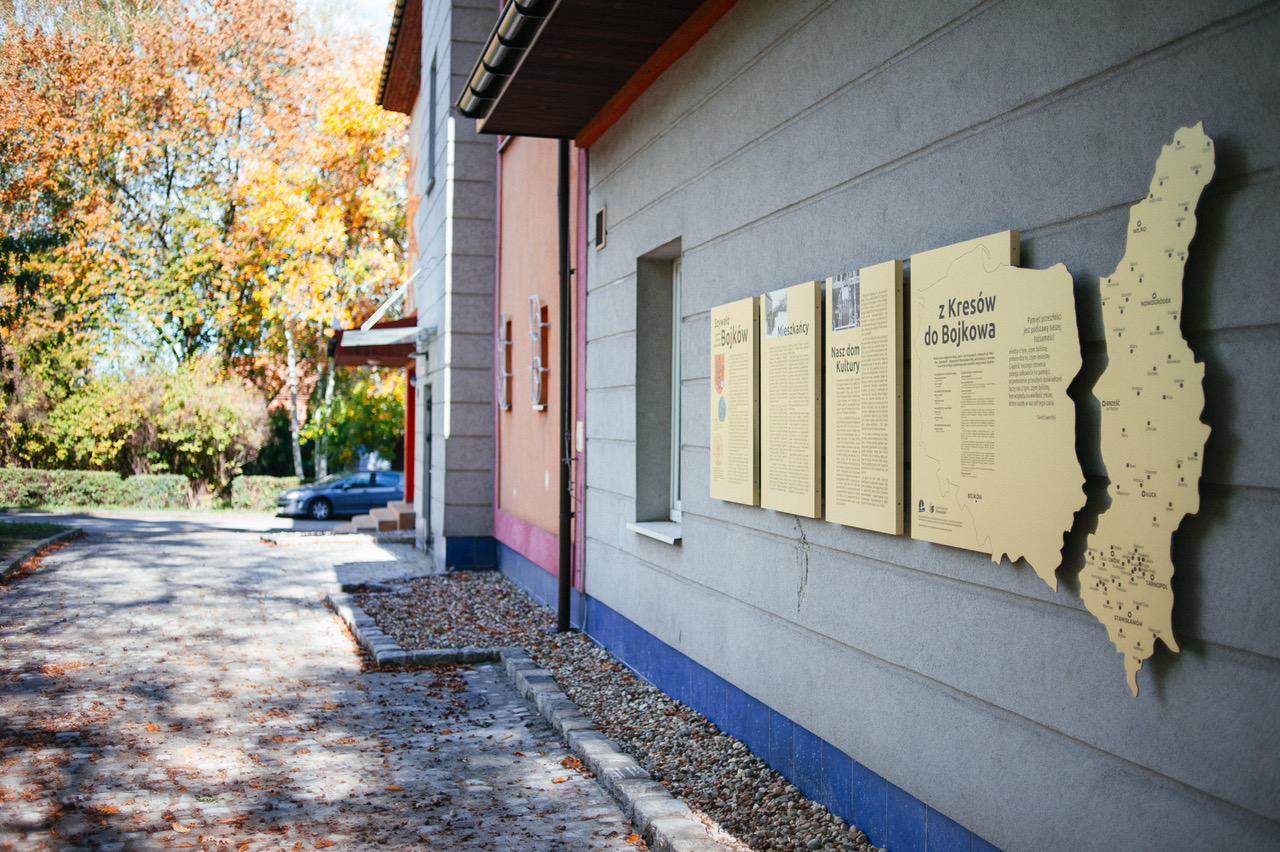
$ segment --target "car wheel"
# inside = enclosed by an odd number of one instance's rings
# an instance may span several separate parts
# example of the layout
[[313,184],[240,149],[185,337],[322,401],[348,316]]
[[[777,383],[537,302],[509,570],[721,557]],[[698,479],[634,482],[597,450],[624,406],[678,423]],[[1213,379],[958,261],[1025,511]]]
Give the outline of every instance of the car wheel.
[[331,516],[333,509],[331,502],[324,498],[317,498],[308,506],[307,513],[311,519],[320,521],[326,520]]

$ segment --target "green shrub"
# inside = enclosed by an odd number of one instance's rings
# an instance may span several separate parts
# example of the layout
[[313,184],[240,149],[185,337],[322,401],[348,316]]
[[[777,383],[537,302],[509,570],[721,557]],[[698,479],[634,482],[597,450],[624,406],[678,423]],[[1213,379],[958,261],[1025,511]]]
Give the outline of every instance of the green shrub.
[[46,506],[75,506],[156,509],[186,508],[191,490],[189,481],[186,476],[141,474],[124,479],[117,473],[108,471],[46,470],[0,468],[0,505],[12,508],[36,508]]
[[118,506],[127,504],[127,492],[120,474],[107,471],[54,470],[39,472],[45,474],[44,504],[49,505],[92,506]]
[[286,476],[238,476],[232,481],[231,492],[231,505],[233,509],[253,511],[273,511],[276,506],[276,500],[280,492],[298,486],[300,482],[299,478]]
[[188,477],[175,474],[138,474],[123,480],[124,490],[127,496],[125,504],[131,508],[150,509],[164,509],[183,508],[189,505],[189,496],[192,490]]
[[124,498],[124,490],[121,477],[117,473],[98,471],[58,471],[3,468],[0,472],[0,503],[7,507],[30,508],[51,505],[120,505]]
[[0,468],[0,506],[15,508],[30,508],[42,505],[45,486],[43,471],[35,471],[13,468]]

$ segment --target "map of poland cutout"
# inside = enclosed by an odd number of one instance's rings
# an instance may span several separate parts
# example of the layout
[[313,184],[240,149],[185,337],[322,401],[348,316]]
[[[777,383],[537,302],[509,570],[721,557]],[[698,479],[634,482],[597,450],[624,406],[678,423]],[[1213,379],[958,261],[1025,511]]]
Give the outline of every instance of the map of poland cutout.
[[1100,517],[1096,533],[1089,537],[1081,584],[1085,607],[1101,621],[1124,660],[1127,682],[1135,698],[1138,693],[1136,673],[1152,654],[1157,638],[1176,653],[1179,649],[1172,633],[1171,538],[1185,516],[1199,510],[1198,484],[1209,427],[1202,422],[1204,364],[1197,363],[1180,330],[1183,271],[1196,224],[1195,205],[1214,172],[1214,145],[1199,124],[1177,130],[1172,144],[1163,148],[1146,198],[1131,208],[1125,255],[1114,272],[1101,281],[1102,309],[1109,363],[1093,390],[1101,404],[1101,452],[1110,480],[1111,505]]
[[1054,589],[1065,534],[1085,500],[1083,473],[1075,453],[1075,407],[1066,390],[1082,366],[1071,275],[1061,263],[1044,270],[1018,268],[1019,234],[1008,231],[912,256],[912,408],[911,537],[987,553],[995,560],[1023,558]]

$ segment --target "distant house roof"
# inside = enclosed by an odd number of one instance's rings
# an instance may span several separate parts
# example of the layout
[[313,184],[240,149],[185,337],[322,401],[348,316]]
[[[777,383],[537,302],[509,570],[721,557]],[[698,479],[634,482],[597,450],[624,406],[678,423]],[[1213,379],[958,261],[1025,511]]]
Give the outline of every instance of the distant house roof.
[[388,110],[408,115],[412,110],[419,88],[421,76],[422,0],[396,0],[388,41],[378,87],[377,103]]
[[376,324],[367,330],[355,329],[338,330],[329,343],[329,353],[337,366],[371,366],[404,367],[414,351],[414,338],[417,328],[417,318],[409,318],[385,321]]
[[588,147],[668,68],[705,34],[735,4],[734,0],[509,0],[485,44],[457,104],[463,115],[476,119],[481,133],[573,138],[579,146]]

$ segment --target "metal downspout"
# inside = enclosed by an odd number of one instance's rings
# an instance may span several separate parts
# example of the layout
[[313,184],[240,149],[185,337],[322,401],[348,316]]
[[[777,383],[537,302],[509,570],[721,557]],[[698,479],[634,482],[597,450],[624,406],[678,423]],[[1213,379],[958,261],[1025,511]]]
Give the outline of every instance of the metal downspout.
[[558,144],[558,209],[560,332],[560,423],[562,438],[559,484],[559,550],[558,573],[558,632],[571,631],[571,553],[570,542],[573,516],[570,497],[570,467],[572,455],[572,415],[570,345],[570,266],[569,243],[570,214],[569,181],[569,140],[561,139]]

